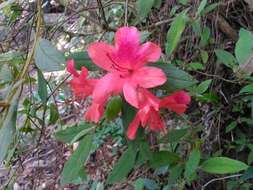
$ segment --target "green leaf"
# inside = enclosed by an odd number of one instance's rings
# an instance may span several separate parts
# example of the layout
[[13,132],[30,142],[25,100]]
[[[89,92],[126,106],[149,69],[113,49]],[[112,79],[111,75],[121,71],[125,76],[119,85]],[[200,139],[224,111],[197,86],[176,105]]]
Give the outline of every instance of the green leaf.
[[192,176],[194,175],[199,164],[200,160],[200,151],[197,149],[195,149],[190,153],[188,161],[186,162],[185,171],[184,175],[188,181],[191,181]]
[[218,7],[219,3],[213,3],[209,5],[204,9],[204,12],[203,10],[202,15],[205,15],[212,11]]
[[204,46],[208,45],[209,40],[210,36],[210,32],[211,34],[210,29],[209,27],[205,27],[202,33],[201,34],[200,46],[202,47],[206,47]]
[[68,56],[66,58],[67,60],[72,59],[73,59],[75,64],[75,68],[80,71],[82,66],[86,67],[89,71],[95,71],[100,69],[93,63],[88,54],[86,51],[82,51],[80,52],[76,52],[72,53]]
[[64,66],[66,61],[63,53],[56,49],[51,43],[51,42],[45,39],[40,39],[36,47],[35,52],[35,63],[36,65],[41,71],[46,72],[59,71],[64,69]]
[[140,18],[140,20],[141,20],[147,17],[151,10],[153,6],[155,1],[153,0],[137,0],[137,11]]
[[168,182],[168,184],[172,184],[176,183],[176,182],[180,177],[182,173],[184,168],[183,169],[183,165],[179,164],[171,168],[169,177]]
[[142,178],[138,178],[135,182],[134,186],[134,190],[143,190],[144,188],[144,182]]
[[183,12],[177,16],[172,23],[170,29],[168,30],[166,43],[165,45],[166,49],[166,53],[167,55],[171,55],[178,45],[179,42],[182,34],[185,28],[186,24],[187,17],[185,13],[186,12]]
[[224,50],[220,49],[216,49],[215,52],[216,55],[218,59],[218,61],[222,63],[228,67],[232,69],[233,69],[238,66],[236,58],[230,53]]
[[70,144],[73,144],[78,141],[84,136],[85,136],[91,132],[91,131],[95,129],[96,126],[91,127],[91,125],[87,124],[87,128],[85,129],[84,129],[77,134],[76,135],[71,141]]
[[75,152],[74,152],[70,158],[64,165],[64,167],[61,176],[61,180],[60,182],[62,186],[63,186],[67,184],[73,183],[77,184],[75,182],[77,178],[80,178],[80,173],[82,174],[81,178],[85,178],[84,173],[82,172],[80,172],[84,170],[84,164],[88,158],[92,145],[92,135],[86,135],[79,143],[79,145]]
[[163,0],[154,0],[154,4],[153,7],[157,8],[155,9],[160,9],[162,1]]
[[0,65],[4,63],[4,64],[7,63],[19,63],[23,61],[23,57],[22,56],[24,53],[12,51],[11,51],[4,53],[0,54]]
[[6,116],[4,120],[2,122],[1,120],[0,129],[0,163],[4,160],[12,142],[13,142],[15,133],[16,131],[17,110],[18,106],[18,101],[19,93],[16,93],[16,94],[13,99],[10,106]]
[[147,141],[146,138],[145,140],[140,142],[139,149],[140,150],[138,156],[137,160],[137,164],[140,165],[144,164],[145,162],[150,160],[151,158],[152,160],[152,151],[150,150],[150,146]]
[[141,43],[144,43],[148,38],[151,34],[149,31],[145,30],[146,31],[141,31]]
[[248,168],[248,165],[240,161],[232,159],[225,157],[215,157],[207,160],[202,163],[201,168],[204,171],[208,173],[217,174],[222,174],[235,173],[239,172]]
[[203,64],[199,63],[195,62],[197,63],[191,63],[187,65],[187,70],[192,71],[200,70],[204,70],[204,68]]
[[235,50],[235,54],[237,59],[240,65],[246,63],[252,54],[253,52],[253,42],[252,44],[253,38],[253,34],[249,31],[244,29],[240,29],[239,35],[239,39],[236,44]]
[[207,80],[206,80],[202,82],[197,86],[196,91],[197,93],[201,94],[205,93],[208,89],[212,81],[211,79]]
[[47,89],[47,82],[44,77],[42,72],[39,70],[37,70],[38,84],[38,94],[43,104],[46,105],[47,103],[48,92]]
[[176,163],[180,159],[178,155],[174,153],[167,151],[160,151],[158,152],[154,152],[152,158],[152,160],[150,160],[150,164],[152,168],[158,168],[164,166],[172,165]]
[[248,180],[253,178],[253,167],[249,167],[240,178],[240,179],[244,180]]
[[178,0],[180,4],[181,3],[183,5],[187,5],[188,4],[188,0]]
[[159,187],[155,181],[150,179],[145,178],[144,180],[143,178],[143,181],[144,185],[147,190],[158,190],[159,188]]
[[158,62],[151,65],[162,69],[166,75],[167,76],[167,80],[165,84],[161,86],[161,88],[170,92],[174,92],[174,91],[182,89],[186,89],[189,87],[193,86],[197,82],[192,76],[185,72],[177,68],[171,64],[160,62]]
[[229,133],[231,131],[235,128],[237,127],[237,123],[238,122],[234,121],[232,122],[226,127],[225,132],[225,133]]
[[240,91],[241,94],[246,93],[253,93],[253,84],[249,84],[249,85],[244,86]]
[[128,147],[128,148],[123,154],[113,168],[113,169],[107,180],[108,185],[109,184],[112,184],[116,182],[122,182],[128,174],[132,169],[134,166],[137,153],[133,147],[131,146]]
[[202,0],[199,6],[197,11],[196,16],[199,16],[201,14],[205,7],[207,3],[207,0]]
[[169,143],[177,142],[187,134],[188,129],[186,128],[184,129],[173,129],[169,131],[168,135],[169,139]]
[[134,118],[136,114],[136,109],[129,104],[124,100],[123,102],[122,109],[122,120],[124,129],[127,129],[130,123],[131,123]]
[[50,104],[49,108],[50,112],[49,124],[55,124],[59,118],[59,114],[57,108],[55,104]]
[[12,73],[9,65],[5,64],[4,64],[1,69],[0,72],[0,81],[1,81],[0,83],[11,82],[13,79]]
[[201,18],[198,18],[194,20],[193,21],[191,24],[193,30],[197,37],[202,35],[202,23]]
[[203,50],[200,51],[201,58],[203,63],[207,63],[207,62],[209,58],[208,52]]
[[247,163],[250,165],[253,161],[253,151],[251,150],[248,156]]
[[118,96],[111,98],[111,99],[107,105],[106,109],[105,114],[106,119],[111,120],[112,120],[117,117],[121,110],[122,106],[122,100],[120,96]]
[[57,131],[54,135],[57,140],[62,142],[65,143],[71,143],[76,136],[81,132],[84,130],[88,129],[90,126],[90,124],[86,123],[81,123],[81,124],[70,127],[67,127],[67,128],[63,130]]

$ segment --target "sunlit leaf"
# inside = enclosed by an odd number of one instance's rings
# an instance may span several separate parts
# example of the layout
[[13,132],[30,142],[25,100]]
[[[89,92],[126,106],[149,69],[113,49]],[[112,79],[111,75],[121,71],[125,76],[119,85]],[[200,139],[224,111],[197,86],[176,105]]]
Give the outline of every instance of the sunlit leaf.
[[135,182],[134,186],[134,190],[143,190],[144,188],[144,183],[142,178],[138,178]]
[[216,174],[222,174],[235,173],[239,172],[248,168],[248,165],[240,161],[232,159],[225,157],[213,157],[215,158],[211,158],[203,162],[201,166],[201,169],[206,172]]
[[205,7],[207,3],[207,0],[202,0],[198,8],[196,15],[199,16],[201,14]]
[[142,19],[146,18],[151,10],[152,6],[153,7],[155,0],[137,0],[137,6],[136,4],[137,8],[138,14],[140,18],[141,19]]
[[253,39],[253,35],[250,31],[243,29],[241,29],[239,33],[239,39],[236,44],[235,49],[235,54],[237,59],[240,65],[246,63],[252,54],[253,52],[253,42],[252,44]]
[[59,71],[64,69],[64,66],[66,61],[63,53],[56,49],[51,43],[51,42],[45,39],[40,39],[36,47],[35,52],[35,63],[40,70],[44,72],[46,72]]
[[240,93],[253,93],[253,84],[250,84],[245,86],[240,90]]
[[207,91],[212,81],[211,79],[207,80],[206,80],[202,82],[197,86],[196,91],[197,93],[202,94]]
[[177,16],[176,17],[172,23],[169,30],[168,29],[166,44],[166,54],[168,55],[172,54],[174,50],[175,50],[178,45],[179,42],[181,38],[181,36],[184,30],[186,25],[187,17],[185,13],[186,12],[183,12]]

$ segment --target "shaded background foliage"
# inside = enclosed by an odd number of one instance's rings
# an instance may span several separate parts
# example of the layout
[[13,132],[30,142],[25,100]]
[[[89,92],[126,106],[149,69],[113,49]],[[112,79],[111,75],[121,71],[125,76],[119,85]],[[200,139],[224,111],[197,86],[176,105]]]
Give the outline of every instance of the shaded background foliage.
[[[97,0],[24,1],[9,1],[0,2],[0,109],[1,113],[0,144],[0,180],[1,188],[32,189],[60,189],[64,186],[69,189],[182,189],[252,189],[252,170],[250,166],[253,160],[252,127],[252,99],[253,87],[252,83],[253,19],[253,1],[243,0],[145,0],[107,1]],[[83,113],[87,107],[87,102],[76,100],[72,95],[66,82],[69,77],[64,70],[66,59],[74,58],[78,70],[83,64],[89,69],[92,76],[99,76],[103,74],[91,62],[85,50],[87,44],[97,40],[112,42],[115,30],[125,24],[137,26],[142,33],[142,40],[154,41],[162,47],[163,51],[161,62],[153,64],[162,68],[168,76],[168,81],[157,94],[170,93],[179,89],[187,89],[192,97],[192,103],[186,115],[179,117],[171,113],[163,112],[169,132],[164,138],[153,134],[140,135],[135,142],[130,143],[125,140],[124,128],[130,121],[134,110],[118,97],[111,99],[107,107],[105,116],[98,126],[81,122]],[[122,118],[116,118],[121,110]]]

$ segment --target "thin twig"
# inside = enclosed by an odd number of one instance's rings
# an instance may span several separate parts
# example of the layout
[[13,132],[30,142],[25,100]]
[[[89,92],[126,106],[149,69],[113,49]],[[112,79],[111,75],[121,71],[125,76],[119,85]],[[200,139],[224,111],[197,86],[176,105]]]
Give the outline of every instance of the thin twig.
[[107,30],[109,27],[105,14],[104,8],[102,3],[101,0],[97,0],[97,1],[101,14],[104,24],[103,22],[103,28],[105,28]]
[[151,28],[156,27],[161,25],[166,24],[172,21],[174,19],[168,18],[170,19],[164,19],[166,20],[159,21],[146,27],[147,28]]
[[214,75],[212,74],[206,73],[199,71],[192,71],[206,76],[207,76],[216,78],[223,81],[230,83],[235,83],[239,82],[236,80],[232,80],[226,79],[218,75]]
[[124,25],[127,26],[128,26],[128,20],[127,22],[128,18],[128,0],[126,0],[125,3],[125,20]]
[[218,181],[228,179],[242,176],[242,174],[235,174],[237,175],[233,175],[217,178],[215,178],[209,181],[205,184],[202,186],[201,190],[205,190],[206,187],[210,184],[216,181]]

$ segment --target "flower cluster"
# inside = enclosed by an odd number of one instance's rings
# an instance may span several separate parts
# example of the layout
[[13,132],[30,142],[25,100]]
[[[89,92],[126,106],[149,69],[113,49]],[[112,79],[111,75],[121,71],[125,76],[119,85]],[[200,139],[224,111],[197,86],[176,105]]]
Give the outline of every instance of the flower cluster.
[[167,78],[163,71],[157,67],[146,66],[146,64],[158,61],[161,54],[161,50],[159,46],[151,42],[147,42],[143,44],[140,43],[140,32],[134,27],[120,27],[115,34],[115,46],[102,42],[95,42],[89,45],[87,50],[90,57],[96,65],[108,72],[101,79],[95,79],[87,78],[88,70],[83,66],[80,75],[75,69],[73,60],[68,60],[67,65],[67,71],[72,74],[73,78],[70,82],[71,87],[75,96],[84,99],[88,96],[92,95],[92,103],[84,116],[86,120],[98,123],[103,114],[105,105],[110,96],[117,95],[123,93],[124,98],[127,102],[138,110],[136,116],[130,124],[127,131],[127,137],[130,139],[134,139],[139,126],[145,127],[148,126],[149,130],[162,132],[165,133],[166,129],[163,121],[159,114],[159,110],[162,108],[167,108],[179,114],[184,113],[190,101],[189,95],[183,91],[176,92],[162,99],[160,99],[150,92],[148,89],[159,86],[165,83]]

